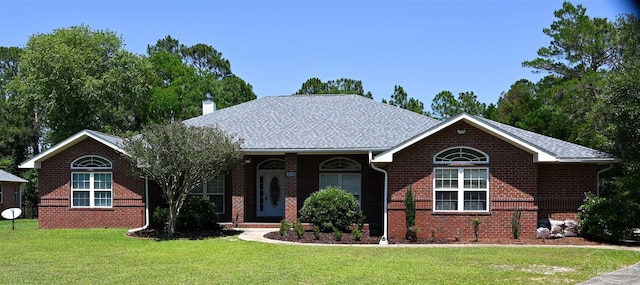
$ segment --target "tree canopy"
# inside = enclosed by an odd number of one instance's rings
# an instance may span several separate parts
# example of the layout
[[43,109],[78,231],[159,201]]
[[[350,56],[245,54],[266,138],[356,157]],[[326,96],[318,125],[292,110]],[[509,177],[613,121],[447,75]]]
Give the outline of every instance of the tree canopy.
[[301,87],[295,94],[355,94],[363,96],[372,99],[373,97],[371,92],[365,92],[361,81],[347,78],[342,78],[335,80],[331,80],[324,82],[320,79],[315,77],[309,79],[303,83]]
[[382,99],[382,103],[387,103],[393,106],[395,106],[415,112],[419,114],[425,114],[424,108],[424,104],[420,101],[412,97],[409,97],[403,87],[399,85],[394,85],[394,92],[391,96],[388,102],[384,99]]

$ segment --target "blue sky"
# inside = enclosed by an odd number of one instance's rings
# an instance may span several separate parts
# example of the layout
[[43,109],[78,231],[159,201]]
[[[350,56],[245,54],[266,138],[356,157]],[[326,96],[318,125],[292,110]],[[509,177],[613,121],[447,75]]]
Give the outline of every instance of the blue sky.
[[[443,89],[455,93],[473,91],[483,103],[496,103],[502,91],[507,91],[512,83],[522,78],[535,81],[542,76],[522,67],[522,61],[533,59],[540,47],[548,45],[550,40],[542,31],[554,21],[553,12],[561,7],[562,1],[435,0],[365,1],[361,0],[297,1],[290,0],[268,1],[249,0],[231,1],[137,1],[133,0],[83,1],[0,0],[0,46],[24,46],[32,34],[49,33],[58,28],[84,24],[96,29],[109,29],[122,37],[129,51],[144,55],[147,46],[169,34],[187,45],[201,43],[210,44],[230,60],[233,72],[252,85],[258,97],[293,94],[307,78],[318,77],[325,81],[344,77],[362,80],[365,90],[371,91],[377,101],[390,97],[396,84],[403,86],[409,95],[423,101],[427,111],[434,96]],[[583,0],[571,2],[586,6],[588,16],[614,19],[618,14],[632,11],[624,2],[616,1]]]

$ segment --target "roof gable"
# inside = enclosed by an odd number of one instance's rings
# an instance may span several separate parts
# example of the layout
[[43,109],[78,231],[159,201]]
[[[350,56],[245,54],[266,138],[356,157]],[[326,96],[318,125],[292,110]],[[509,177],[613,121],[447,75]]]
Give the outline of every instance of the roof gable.
[[95,131],[85,129],[44,151],[19,165],[18,168],[34,168],[39,169],[41,162],[46,160],[51,157],[88,138],[91,138],[113,149],[118,152],[123,153],[122,145],[123,139],[119,137]]
[[463,121],[521,149],[533,155],[533,162],[580,162],[603,163],[615,163],[620,161],[612,155],[582,146],[564,141],[517,128],[465,113],[460,114],[445,121],[418,135],[413,137],[390,149],[374,157],[372,162],[384,163],[393,162],[393,155],[398,152],[450,126],[459,121]]

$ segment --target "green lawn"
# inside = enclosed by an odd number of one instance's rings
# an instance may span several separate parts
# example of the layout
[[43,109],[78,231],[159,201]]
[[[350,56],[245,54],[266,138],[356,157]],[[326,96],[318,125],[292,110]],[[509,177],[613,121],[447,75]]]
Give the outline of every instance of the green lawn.
[[85,284],[111,283],[120,284],[316,284],[553,284],[561,283],[573,284],[640,261],[640,252],[597,249],[557,248],[510,248],[494,247],[452,248],[339,247],[277,245],[242,241],[236,237],[191,241],[187,240],[159,241],[126,238],[124,229],[61,230],[39,230],[35,220],[16,220],[16,230],[11,231],[11,221],[1,220],[0,225],[0,283],[26,284],[30,283]]

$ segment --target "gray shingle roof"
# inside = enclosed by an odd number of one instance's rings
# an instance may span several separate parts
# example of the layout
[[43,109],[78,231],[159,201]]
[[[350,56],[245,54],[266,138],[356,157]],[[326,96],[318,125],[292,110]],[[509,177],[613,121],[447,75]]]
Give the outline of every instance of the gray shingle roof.
[[216,126],[225,131],[243,139],[243,149],[248,152],[259,151],[294,150],[298,151],[331,150],[386,150],[436,125],[440,121],[406,110],[385,104],[357,95],[291,95],[283,96],[265,97],[184,121],[185,124],[193,126]]
[[500,129],[534,145],[554,155],[559,159],[589,159],[610,158],[614,158],[613,155],[600,151],[579,145],[543,135],[504,124],[480,117],[475,117],[496,128]]
[[28,181],[19,177],[2,170],[0,170],[0,182],[4,181],[5,182],[17,182],[24,183],[28,182]]
[[123,139],[120,137],[96,131],[90,130],[84,130],[87,132],[97,137],[118,147],[122,147]]

